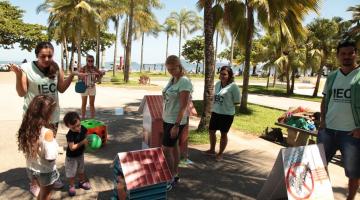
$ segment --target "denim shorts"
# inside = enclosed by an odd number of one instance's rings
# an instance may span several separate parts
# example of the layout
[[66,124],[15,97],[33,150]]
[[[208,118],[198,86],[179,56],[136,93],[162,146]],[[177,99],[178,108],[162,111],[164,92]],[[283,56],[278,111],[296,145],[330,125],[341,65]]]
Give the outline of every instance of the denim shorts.
[[40,186],[48,186],[54,184],[55,181],[59,179],[60,175],[58,171],[56,170],[53,171],[48,173],[42,173],[34,171],[28,168],[27,169],[27,174],[30,180],[32,180],[34,177],[39,182]]
[[349,178],[360,178],[360,139],[355,138],[351,135],[348,134],[351,132],[344,131],[340,131],[329,129],[321,129],[318,134],[318,143],[323,143],[327,162],[330,162],[337,150],[340,150],[345,171],[345,175]]

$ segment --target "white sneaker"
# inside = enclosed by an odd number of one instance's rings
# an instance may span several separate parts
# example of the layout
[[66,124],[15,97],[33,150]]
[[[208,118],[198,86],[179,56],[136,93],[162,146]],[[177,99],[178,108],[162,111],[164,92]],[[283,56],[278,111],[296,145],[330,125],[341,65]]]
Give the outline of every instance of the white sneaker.
[[55,181],[53,185],[54,189],[60,189],[64,187],[64,183],[62,182],[60,178],[59,179]]

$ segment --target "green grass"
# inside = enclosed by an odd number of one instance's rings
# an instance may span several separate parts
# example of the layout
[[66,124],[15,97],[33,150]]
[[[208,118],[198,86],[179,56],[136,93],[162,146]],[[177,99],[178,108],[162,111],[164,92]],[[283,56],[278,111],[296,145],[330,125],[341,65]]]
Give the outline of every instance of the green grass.
[[209,140],[208,131],[202,131],[190,130],[189,134],[189,138],[188,139],[189,143],[194,145],[201,144],[208,144],[209,142]]
[[[146,75],[150,77],[152,79],[159,79],[168,78],[170,77],[169,73],[159,72],[148,72],[144,71],[146,72],[131,72],[129,75],[131,79],[138,80],[141,75]],[[205,77],[205,75],[201,74],[187,74],[185,75],[192,79],[202,79],[202,81]],[[251,82],[266,82],[267,80],[267,78],[258,77],[254,76],[251,76],[250,79]],[[111,71],[108,72],[107,71],[104,77],[109,79],[113,77],[113,72]],[[117,77],[121,79],[123,79],[123,72],[116,72],[115,75],[115,77]],[[235,79],[237,81],[242,81],[244,77],[240,76],[236,76]],[[215,81],[217,80],[219,75],[217,74],[215,74]]]
[[233,121],[232,127],[246,133],[259,136],[263,133],[266,127],[272,127],[277,120],[284,112],[284,111],[276,109],[253,104],[248,104],[248,109],[250,110],[246,113],[239,113],[238,110]]
[[[238,107],[236,108],[237,112],[233,121],[232,128],[248,134],[259,136],[262,135],[266,127],[274,127],[274,124],[277,120],[284,112],[284,111],[272,108],[270,108],[253,104],[248,104],[248,111],[245,113],[240,113]],[[190,131],[189,142],[192,144],[205,144],[209,143],[207,131],[201,132],[194,131]],[[199,114],[202,110],[203,106],[203,101],[196,100],[192,102]]]
[[[137,80],[142,75],[146,75],[153,79],[159,79],[168,78],[170,77],[169,73],[165,74],[164,72],[131,72],[129,75],[129,76],[131,79],[135,79]],[[188,77],[194,79],[203,79],[205,76],[201,74],[187,74]],[[117,77],[123,79],[123,72],[116,72],[115,77]],[[112,78],[113,77],[113,73],[111,72],[107,72],[104,77],[108,78]]]
[[287,95],[286,92],[286,88],[281,87],[277,86],[274,88],[272,87],[266,88],[266,86],[249,85],[249,93],[256,94],[261,94],[274,96],[283,97],[287,97],[291,98],[304,100],[316,102],[321,102],[322,98],[320,97],[314,97],[316,98],[306,95],[295,94]]

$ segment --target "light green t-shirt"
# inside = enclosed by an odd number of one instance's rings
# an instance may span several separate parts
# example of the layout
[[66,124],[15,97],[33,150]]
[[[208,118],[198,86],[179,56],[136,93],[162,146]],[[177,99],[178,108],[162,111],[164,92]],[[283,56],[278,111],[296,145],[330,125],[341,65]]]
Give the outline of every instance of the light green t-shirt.
[[57,123],[59,122],[60,114],[60,109],[59,104],[57,84],[58,84],[58,74],[56,74],[54,79],[51,79],[45,76],[37,67],[34,62],[29,62],[31,63],[26,63],[22,65],[21,66],[22,71],[23,70],[27,77],[28,83],[28,90],[24,98],[24,103],[23,108],[24,112],[27,110],[28,106],[34,97],[41,94],[43,95],[47,95],[53,97],[57,104],[51,120],[52,123]]
[[214,99],[213,104],[212,112],[225,115],[234,115],[235,113],[235,105],[233,104],[240,103],[240,90],[238,86],[237,86],[235,82],[231,83],[224,87],[221,86],[221,81],[218,81],[215,85]]
[[[172,80],[170,80],[166,87],[162,90],[164,100],[163,113],[163,118],[164,122],[174,124],[176,121],[178,114],[180,110],[180,92],[185,91],[189,91],[191,95],[193,88],[191,81],[188,78],[183,76],[174,84],[173,85]],[[180,123],[182,125],[186,124],[187,123],[188,111],[186,111]]]
[[[350,74],[345,75],[339,70],[334,81],[332,89],[332,95],[329,102],[328,107],[325,118],[326,122],[326,128],[342,131],[351,131],[356,128],[352,111],[351,104],[351,84],[354,79],[359,72],[360,68],[358,68],[349,73]],[[327,81],[324,88],[323,94],[326,95]]]

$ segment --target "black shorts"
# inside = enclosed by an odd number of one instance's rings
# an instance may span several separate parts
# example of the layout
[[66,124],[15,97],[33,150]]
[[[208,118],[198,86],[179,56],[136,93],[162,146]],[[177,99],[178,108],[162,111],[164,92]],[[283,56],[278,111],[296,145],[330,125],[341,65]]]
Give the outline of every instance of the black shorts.
[[209,126],[209,130],[220,130],[221,133],[227,133],[229,130],[232,124],[234,117],[234,115],[229,115],[217,114],[219,113],[212,112]]
[[178,139],[179,139],[182,132],[185,126],[186,125],[180,125],[179,128],[179,132],[176,138],[171,138],[170,136],[170,132],[174,124],[170,124],[170,123],[163,122],[163,132],[164,130],[163,138],[162,142],[163,146],[170,147],[174,147]]

